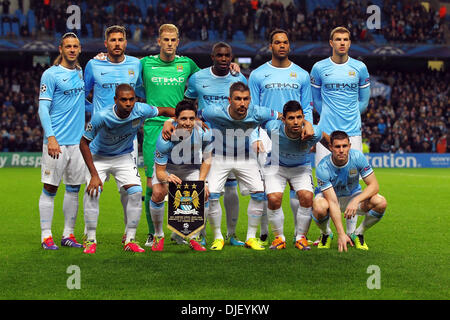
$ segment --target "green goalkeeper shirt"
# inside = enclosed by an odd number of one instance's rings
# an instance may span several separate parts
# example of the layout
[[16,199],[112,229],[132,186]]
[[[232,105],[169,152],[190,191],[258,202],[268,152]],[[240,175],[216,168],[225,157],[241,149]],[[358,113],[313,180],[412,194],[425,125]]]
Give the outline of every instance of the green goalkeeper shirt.
[[[166,62],[160,59],[160,55],[154,55],[145,57],[141,59],[142,71],[142,78],[146,96],[147,104],[160,107],[176,107],[177,103],[183,99],[186,85],[189,77],[200,69],[191,58],[176,55],[174,60],[170,62]],[[159,116],[154,118],[148,119],[144,122],[163,122],[167,120],[167,117]]]

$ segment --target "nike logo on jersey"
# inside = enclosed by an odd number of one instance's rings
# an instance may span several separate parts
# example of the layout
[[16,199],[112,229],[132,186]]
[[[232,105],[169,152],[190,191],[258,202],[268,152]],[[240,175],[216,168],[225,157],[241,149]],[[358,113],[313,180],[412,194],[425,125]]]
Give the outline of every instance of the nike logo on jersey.
[[101,72],[101,75],[104,75],[108,73],[109,72]]
[[64,82],[68,80],[68,78],[66,79],[62,79]]
[[204,85],[201,87],[205,88],[210,86],[209,85]]
[[325,74],[325,76],[330,76],[332,74]]
[[266,74],[268,75],[264,75],[265,78],[269,77],[271,74]]
[[158,67],[152,66],[152,69],[156,69],[161,67]]

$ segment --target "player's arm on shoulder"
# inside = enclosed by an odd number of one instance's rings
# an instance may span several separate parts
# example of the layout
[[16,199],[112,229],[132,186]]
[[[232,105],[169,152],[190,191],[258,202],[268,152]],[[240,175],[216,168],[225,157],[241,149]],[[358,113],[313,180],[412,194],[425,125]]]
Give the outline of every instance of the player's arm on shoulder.
[[330,136],[326,133],[322,131],[321,136],[320,143],[324,146],[331,152],[331,145]]
[[161,135],[164,140],[170,140],[171,137],[175,130],[175,127],[173,123],[175,121],[172,117],[164,122],[163,128],[161,132]]
[[303,123],[304,128],[302,132],[302,140],[306,140],[311,139],[314,135],[314,130],[312,125],[308,120],[304,119],[304,125]]

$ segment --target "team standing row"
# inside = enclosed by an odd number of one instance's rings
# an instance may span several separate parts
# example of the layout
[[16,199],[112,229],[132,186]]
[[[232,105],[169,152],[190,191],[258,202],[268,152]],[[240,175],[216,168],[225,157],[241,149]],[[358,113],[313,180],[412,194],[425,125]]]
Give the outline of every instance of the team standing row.
[[[144,203],[149,230],[146,244],[156,251],[164,250],[164,234],[162,230],[167,182],[177,183],[181,180],[208,180],[209,207],[207,217],[214,235],[211,250],[221,250],[225,243],[221,230],[222,215],[219,199],[223,193],[227,220],[227,237],[232,245],[241,245],[263,251],[270,223],[276,238],[269,248],[282,250],[286,245],[283,229],[282,195],[287,181],[291,187],[291,203],[295,224],[295,246],[303,251],[310,248],[306,237],[312,217],[321,229],[320,248],[329,248],[333,236],[329,227],[329,216],[334,221],[338,235],[338,250],[346,250],[347,242],[367,250],[363,235],[365,230],[382,218],[387,202],[378,192],[378,184],[372,170],[362,154],[360,113],[366,108],[370,94],[370,79],[365,64],[349,57],[350,33],[344,28],[335,28],[329,38],[334,55],[315,64],[310,74],[289,60],[289,37],[284,30],[276,30],[269,35],[272,59],[252,72],[248,81],[231,62],[232,50],[225,42],[213,46],[211,67],[200,70],[191,59],[175,55],[179,41],[177,27],[163,24],[160,29],[158,40],[161,54],[140,59],[125,55],[126,40],[124,27],[112,26],[105,31],[106,58],[91,59],[85,67],[84,78],[77,61],[81,48],[79,40],[73,33],[64,34],[60,44],[60,55],[54,65],[42,74],[39,101],[39,114],[45,134],[43,151],[42,180],[44,186],[39,202],[42,247],[56,250],[51,231],[54,197],[62,178],[66,186],[63,208],[65,223],[61,245],[81,247],[73,235],[78,206],[78,194],[81,184],[87,183],[84,207],[86,241],[84,253],[96,252],[96,232],[99,209],[98,200],[104,180],[112,173],[117,182],[124,211],[125,231],[123,241],[125,250],[144,252],[135,240],[136,230],[140,218],[143,192],[136,164],[137,147],[136,132],[144,124],[144,158],[147,180]],[[247,236],[244,243],[234,235],[239,212],[237,180],[242,194],[250,194]],[[172,150],[180,143],[189,143],[192,149],[190,161],[174,161]],[[314,198],[309,149],[316,144],[316,174],[320,193]],[[204,250],[204,234],[188,241],[193,250]],[[235,140],[237,131],[250,133],[239,143],[227,143],[229,134]],[[211,129],[205,131],[194,124],[196,115],[207,122]],[[254,148],[257,155],[269,153],[268,161],[264,163],[249,155]],[[92,112],[92,119],[84,131],[84,107]],[[312,107],[321,114],[319,125],[312,125]],[[346,212],[347,229],[344,233],[340,217],[341,210]],[[359,186],[359,176],[369,185],[362,192]],[[365,215],[363,222],[356,228],[357,214]],[[136,102],[136,94],[146,99],[147,104]],[[187,139],[179,140],[180,130],[185,130]],[[84,99],[93,91],[92,104]],[[172,237],[181,243],[187,239]],[[199,162],[192,158],[200,153]],[[255,235],[260,226],[260,237]]]

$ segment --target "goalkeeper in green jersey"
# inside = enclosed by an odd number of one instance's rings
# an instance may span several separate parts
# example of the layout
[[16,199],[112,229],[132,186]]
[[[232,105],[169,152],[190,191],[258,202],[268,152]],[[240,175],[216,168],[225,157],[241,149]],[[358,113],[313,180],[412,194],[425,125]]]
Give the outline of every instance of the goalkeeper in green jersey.
[[[159,29],[159,36],[157,40],[160,50],[160,54],[145,57],[141,59],[143,83],[148,104],[175,108],[178,102],[183,99],[186,84],[189,77],[200,69],[191,58],[176,55],[176,51],[179,44],[179,35],[178,28],[172,24],[163,24]],[[143,155],[146,169],[147,185],[145,196],[145,208],[149,231],[146,246],[151,246],[153,242],[154,229],[150,214],[149,203],[152,192],[152,183],[151,179],[154,168],[154,154],[156,142],[162,130],[164,122],[169,118],[160,116],[145,121],[144,126]]]

